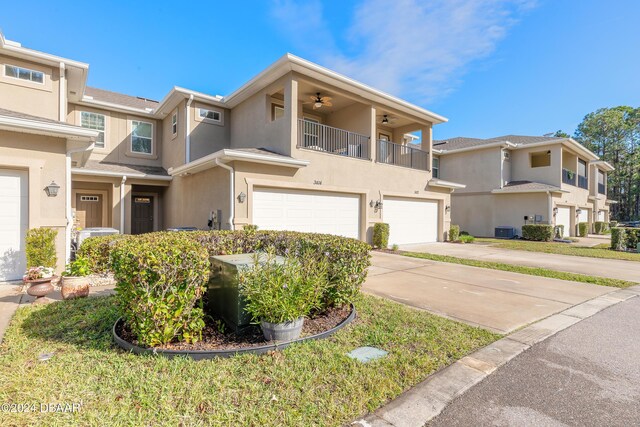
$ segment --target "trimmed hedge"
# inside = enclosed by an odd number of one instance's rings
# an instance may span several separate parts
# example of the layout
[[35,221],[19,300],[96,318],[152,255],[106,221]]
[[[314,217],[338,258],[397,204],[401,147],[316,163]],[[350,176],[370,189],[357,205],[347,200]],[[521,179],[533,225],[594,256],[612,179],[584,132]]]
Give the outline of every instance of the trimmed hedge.
[[611,229],[611,249],[621,251],[626,249],[627,245],[627,241],[626,228],[621,228],[615,227]]
[[59,231],[50,228],[42,227],[40,228],[32,228],[27,231],[25,241],[27,268],[43,266],[44,267],[55,268],[57,263],[57,258],[55,240]]
[[640,239],[640,229],[634,228],[630,228],[626,230],[626,245],[627,249],[630,249],[635,250]]
[[459,225],[452,225],[454,224],[450,225],[449,234],[449,241],[454,242],[458,241],[460,234],[460,229]]
[[580,222],[578,225],[578,233],[579,237],[586,237],[588,233],[588,228],[589,224],[586,222]]
[[116,299],[126,323],[141,344],[153,347],[175,341],[195,342],[201,339],[201,332],[205,325],[202,301],[209,276],[209,257],[206,249],[182,233],[155,233],[119,240],[110,254],[111,266],[117,281],[116,290]]
[[522,238],[526,240],[539,241],[546,241],[544,242],[552,241],[554,236],[554,228],[552,225],[542,224],[527,224],[522,226]]
[[373,246],[377,248],[386,249],[388,246],[389,232],[390,232],[388,223],[375,223],[373,227],[373,233],[372,238]]
[[594,223],[594,231],[596,235],[602,234],[608,229],[608,225],[606,222],[598,221]]
[[130,238],[135,236],[117,234],[95,237],[91,237],[84,240],[77,252],[76,256],[88,259],[90,270],[94,273],[104,273],[112,271],[109,257],[117,242]]

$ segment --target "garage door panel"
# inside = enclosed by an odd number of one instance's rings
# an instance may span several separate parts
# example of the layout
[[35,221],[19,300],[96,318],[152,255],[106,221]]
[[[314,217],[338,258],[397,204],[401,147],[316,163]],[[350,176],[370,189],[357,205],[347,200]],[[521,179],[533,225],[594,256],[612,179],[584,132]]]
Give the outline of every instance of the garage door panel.
[[589,211],[591,210],[585,209],[583,208],[580,213],[578,218],[578,222],[588,222],[589,215]]
[[15,280],[20,279],[26,267],[26,260],[24,246],[24,241],[28,224],[28,175],[26,171],[0,169],[0,225],[0,281]]
[[570,235],[571,211],[569,207],[558,207],[558,211],[556,215],[556,225],[564,225],[563,237]]
[[391,198],[385,198],[383,205],[383,218],[384,222],[389,224],[390,228],[389,244],[403,244],[436,242],[438,239],[438,202],[434,200]]
[[253,221],[260,229],[269,230],[284,230],[333,234],[355,238],[359,238],[360,195],[286,189],[255,189],[253,193]]

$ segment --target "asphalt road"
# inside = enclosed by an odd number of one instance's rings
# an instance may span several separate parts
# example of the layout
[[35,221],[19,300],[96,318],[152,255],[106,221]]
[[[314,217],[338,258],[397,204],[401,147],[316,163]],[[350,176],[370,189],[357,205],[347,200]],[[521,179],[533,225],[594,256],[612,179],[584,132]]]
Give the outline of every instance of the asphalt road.
[[441,414],[430,422],[429,426],[621,426],[640,426],[640,297],[636,297],[605,310],[563,331],[526,351],[450,404]]

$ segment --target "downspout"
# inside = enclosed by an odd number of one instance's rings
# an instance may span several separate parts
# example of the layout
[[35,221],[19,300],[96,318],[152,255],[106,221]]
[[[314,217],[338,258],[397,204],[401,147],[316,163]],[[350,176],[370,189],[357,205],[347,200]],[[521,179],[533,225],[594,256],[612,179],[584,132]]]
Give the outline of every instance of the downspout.
[[59,75],[60,73],[59,80],[59,121],[66,122],[66,67],[64,62],[60,62],[59,67]]
[[125,184],[127,179],[127,175],[123,175],[122,178],[120,188],[120,234],[124,234],[125,226],[125,207],[124,203],[125,199]]
[[72,203],[72,183],[71,168],[72,164],[71,159],[71,155],[75,153],[89,151],[93,150],[95,143],[93,143],[87,147],[71,149],[66,151],[65,163],[65,206],[66,216],[65,239],[65,263],[68,263],[70,259],[71,239],[71,231],[73,224]]
[[235,230],[234,224],[235,208],[235,191],[234,186],[235,175],[234,168],[220,161],[220,159],[215,159],[216,165],[228,170],[230,173],[230,214],[229,218],[230,230]]
[[553,222],[553,199],[550,191],[546,191],[546,192],[548,196],[548,213],[549,223],[550,225],[554,225]]
[[194,94],[191,94],[186,104],[185,130],[185,164],[189,163],[190,161],[191,138],[190,137],[190,108],[194,98]]

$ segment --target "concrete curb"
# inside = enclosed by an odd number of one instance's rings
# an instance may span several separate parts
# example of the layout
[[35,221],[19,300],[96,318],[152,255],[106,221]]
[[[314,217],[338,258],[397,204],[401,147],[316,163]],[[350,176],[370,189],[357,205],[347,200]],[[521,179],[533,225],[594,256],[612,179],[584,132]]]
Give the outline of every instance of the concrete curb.
[[640,286],[617,290],[577,305],[530,325],[483,348],[459,360],[428,378],[378,410],[362,419],[353,422],[352,425],[359,425],[365,427],[389,427],[422,426],[438,415],[453,400],[484,379],[500,367],[534,345],[583,320],[609,307],[640,295]]

